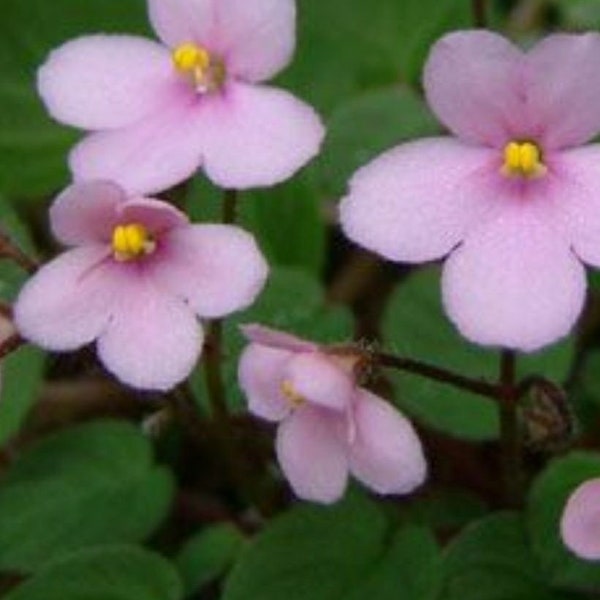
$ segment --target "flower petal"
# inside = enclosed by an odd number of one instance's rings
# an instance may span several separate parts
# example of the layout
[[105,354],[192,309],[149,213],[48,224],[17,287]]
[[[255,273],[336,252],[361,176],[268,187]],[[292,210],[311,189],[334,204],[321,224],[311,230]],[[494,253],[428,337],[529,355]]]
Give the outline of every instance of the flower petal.
[[191,41],[202,44],[225,59],[228,72],[235,77],[248,81],[268,80],[288,64],[295,46],[295,28],[296,12],[294,0],[149,0],[150,17],[157,32],[168,45],[174,46]]
[[107,181],[93,181],[73,184],[60,194],[53,203],[50,209],[50,220],[53,233],[56,238],[66,245],[77,245],[89,242],[109,242],[116,221],[118,206],[126,201],[125,193],[117,184]]
[[307,163],[318,153],[324,134],[324,128],[318,116],[312,108],[285,91],[267,87],[236,83],[228,86],[224,96],[208,104],[200,126],[204,149],[204,168],[209,178],[222,187],[240,189],[273,185],[287,179]]
[[486,30],[454,32],[444,36],[433,47],[424,70],[424,82],[428,103],[440,119],[451,131],[464,140],[498,147],[517,134],[524,135],[523,122],[524,113],[520,90],[520,69],[524,56],[520,50],[503,37]]
[[288,350],[293,352],[310,351],[314,351],[318,350],[318,345],[290,334],[283,332],[258,324],[248,324],[240,326],[243,335],[251,342],[283,350]]
[[583,559],[594,560],[600,559],[600,477],[585,482],[577,488],[568,501],[561,520],[561,535],[565,544],[573,552]]
[[115,297],[115,287],[109,271],[109,266],[101,263],[110,254],[106,246],[95,245],[73,249],[61,255],[40,269],[24,286],[15,305],[15,321],[21,336],[46,349],[56,351],[67,351],[76,349],[91,342],[104,330],[108,323]]
[[185,226],[189,224],[189,220],[187,216],[172,205],[164,201],[148,198],[141,198],[128,201],[120,206],[119,215],[120,222],[125,223],[138,223],[142,224],[154,234],[160,234],[176,227]]
[[272,421],[280,421],[289,414],[291,406],[286,401],[281,391],[281,386],[285,367],[292,357],[293,353],[283,350],[267,347],[253,342],[244,351],[239,361],[238,374],[240,385],[248,399],[249,409],[251,413],[261,418]]
[[475,343],[529,351],[534,351],[563,337],[569,333],[581,311],[584,302],[586,283],[584,269],[559,233],[551,228],[520,203],[506,206],[502,216],[489,223],[473,234],[447,260],[443,273],[443,298],[448,314],[463,335]]
[[532,49],[527,56],[527,96],[531,119],[536,120],[543,132],[542,138],[547,149],[577,145],[589,140],[600,132],[600,72],[598,68],[600,61],[600,33],[588,33],[583,35],[572,35],[564,34],[549,36]]
[[137,273],[129,271],[127,281],[123,281],[119,294],[120,301],[114,312],[109,326],[98,340],[98,354],[107,369],[123,382],[133,387],[141,389],[168,390],[182,381],[191,373],[201,352],[203,336],[201,327],[190,309],[180,300],[166,295]]
[[210,318],[220,317],[245,308],[251,304],[264,286],[268,273],[268,267],[252,235],[237,227],[225,225],[193,225],[172,230],[163,240],[160,259],[152,263],[152,276],[158,285],[185,299],[199,316]]
[[130,36],[112,35],[97,35],[75,39],[54,50],[38,72],[38,89],[51,115],[59,121],[88,130],[118,128],[134,122],[164,106],[171,97],[176,81],[168,51],[162,46],[149,40]]
[[354,411],[356,434],[349,453],[351,473],[376,492],[383,494],[405,494],[412,491],[424,482],[428,470],[420,441],[411,423],[387,402],[365,390],[359,390],[356,395],[356,405]]
[[323,354],[318,352],[304,352],[297,355],[290,361],[285,370],[284,376],[292,385],[295,392],[310,402],[332,410],[344,411],[350,404],[354,390],[354,385],[350,376]]
[[340,218],[345,234],[356,243],[389,259],[410,262],[428,261],[445,255],[462,240],[471,225],[477,222],[496,204],[494,190],[487,180],[494,177],[495,171],[485,168],[497,158],[493,151],[465,145],[449,138],[433,138],[401,145],[389,151],[358,171],[351,181],[349,194],[340,205]]
[[548,189],[543,200],[547,207],[548,217],[552,223],[563,231],[566,239],[571,245],[576,253],[584,262],[600,267],[600,171],[597,167],[600,163],[600,143],[555,154],[553,169],[554,173],[554,180]]
[[342,497],[347,482],[348,468],[344,445],[340,439],[336,430],[337,420],[323,411],[306,406],[297,410],[280,424],[277,434],[276,447],[278,459],[285,475],[297,496],[304,499],[325,503],[333,503]]
[[177,102],[172,105],[170,109],[146,118],[128,127],[119,130],[98,132],[87,136],[74,148],[70,155],[70,166],[76,181],[82,181],[94,179],[108,179],[116,181],[130,194],[143,194],[157,192],[171,187],[191,176],[200,167],[202,150],[197,137],[192,133],[196,106],[186,102]]

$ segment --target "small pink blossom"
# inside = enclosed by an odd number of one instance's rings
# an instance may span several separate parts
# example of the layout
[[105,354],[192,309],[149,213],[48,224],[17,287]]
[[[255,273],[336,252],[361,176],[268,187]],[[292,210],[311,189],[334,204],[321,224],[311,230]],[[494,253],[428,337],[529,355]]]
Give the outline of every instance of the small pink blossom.
[[109,371],[125,383],[141,389],[169,389],[189,375],[202,351],[203,333],[197,317],[217,318],[249,306],[263,286],[267,275],[267,266],[252,236],[237,227],[211,224],[191,225],[186,216],[167,203],[154,199],[130,197],[116,184],[97,181],[72,185],[56,199],[50,210],[51,227],[56,238],[71,248],[45,266],[25,285],[15,305],[15,321],[22,336],[50,351],[71,351],[96,340],[99,357]]
[[586,481],[577,488],[570,497],[564,510],[561,522],[561,534],[564,542],[569,549],[581,558],[592,560],[600,560],[600,477]]
[[287,92],[260,84],[280,72],[290,61],[295,43],[295,0],[148,0],[149,17],[162,43],[126,35],[96,35],[75,39],[54,51],[39,71],[38,90],[54,119],[90,132],[72,151],[69,162],[76,180],[107,179],[117,181],[131,193],[150,193],[166,189],[186,179],[202,166],[209,178],[222,187],[238,189],[275,184],[286,179],[316,155],[325,132],[314,110]]
[[499,35],[484,31],[450,33],[434,45],[425,68],[424,84],[430,108],[456,137],[439,137],[408,143],[391,150],[360,170],[351,181],[350,192],[341,205],[341,222],[346,234],[359,244],[392,260],[413,263],[432,261],[448,255],[442,275],[443,300],[449,316],[464,336],[480,344],[533,351],[568,334],[583,308],[586,284],[583,262],[600,267],[600,144],[577,148],[600,133],[600,34],[550,36],[526,54]]
[[410,422],[382,399],[357,385],[353,367],[357,357],[338,351],[329,350],[307,341],[257,325],[248,325],[242,330],[251,343],[243,353],[239,366],[240,385],[248,397],[249,409],[256,416],[279,423],[276,445],[278,460],[295,493],[301,498],[326,503],[334,502],[343,496],[349,472],[371,489],[381,494],[405,494],[411,492],[425,480],[426,464],[420,442]]

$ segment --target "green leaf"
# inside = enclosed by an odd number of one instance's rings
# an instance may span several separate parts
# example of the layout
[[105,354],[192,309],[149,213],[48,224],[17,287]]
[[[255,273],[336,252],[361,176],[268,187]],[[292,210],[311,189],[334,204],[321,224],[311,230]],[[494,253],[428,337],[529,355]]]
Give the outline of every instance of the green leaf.
[[[240,324],[258,323],[280,329],[321,343],[350,341],[352,330],[352,320],[348,311],[343,308],[327,306],[324,301],[324,292],[318,281],[303,271],[287,269],[273,269],[266,287],[255,304],[249,309],[226,320],[224,331],[225,358],[224,363],[224,377],[227,388],[228,401],[232,409],[239,410],[245,405],[237,380],[237,367],[240,354],[247,343],[239,330]],[[210,412],[202,369],[196,369],[190,381],[196,398],[203,410]]]
[[336,506],[328,507],[301,506],[273,521],[247,548],[233,570],[226,584],[223,600],[363,600],[370,597],[379,600],[429,600],[435,598],[438,589],[440,564],[437,546],[431,534],[424,528],[409,526],[390,535],[384,517],[374,504],[361,498],[351,497]]
[[328,125],[328,136],[318,163],[321,183],[328,195],[339,196],[344,192],[349,178],[360,167],[380,153],[400,143],[417,137],[439,133],[439,127],[424,103],[414,92],[405,87],[394,86],[389,88],[370,91],[350,99],[333,112]]
[[596,30],[600,28],[600,4],[595,0],[551,0],[551,3],[559,10],[562,20],[564,28],[572,28],[584,30]]
[[30,346],[23,346],[17,351],[2,360],[2,385],[0,395],[0,445],[4,444],[14,435],[18,432],[20,428],[37,398],[42,385],[46,354],[34,347]]
[[150,443],[134,426],[119,422],[102,421],[76,427],[48,436],[23,454],[11,468],[0,490],[0,568],[22,572],[35,571],[48,562],[69,552],[88,546],[106,543],[138,541],[149,536],[163,520],[169,508],[173,490],[171,474],[164,468],[153,465]]
[[177,556],[176,562],[185,583],[186,592],[190,595],[196,592],[209,583],[226,573],[233,564],[236,558],[243,547],[245,539],[238,529],[229,524],[219,524],[207,528],[189,539]]
[[443,566],[444,576],[443,590],[440,600],[573,600],[573,596],[563,596],[550,589],[541,572],[529,547],[521,516],[515,513],[495,513],[468,527],[446,547]]
[[[321,213],[321,205],[309,170],[288,182],[267,190],[240,192],[237,203],[237,215],[236,224],[254,234],[261,249],[271,266],[301,269],[318,276],[322,269],[325,256],[326,229],[324,217]],[[184,201],[186,211],[192,220],[202,222],[221,221],[223,192],[201,177],[194,179]]]
[[173,566],[159,555],[134,546],[116,545],[82,550],[52,562],[6,596],[6,600],[180,600],[183,595],[181,582]]
[[57,124],[46,113],[36,91],[35,76],[37,68],[54,47],[72,38],[83,34],[119,32],[132,33],[147,31],[146,20],[143,0],[87,0],[83,3],[79,0],[3,0],[0,27],[0,71],[4,75],[0,84],[0,191],[12,195],[31,196],[48,194],[63,186],[69,179],[65,161],[67,151],[77,137],[73,131]]
[[567,499],[579,484],[590,478],[600,477],[600,455],[581,452],[577,452],[553,461],[537,479],[530,491],[527,508],[527,522],[534,550],[544,570],[547,580],[557,586],[569,587],[582,590],[597,591],[600,587],[600,564],[581,560],[567,550],[560,538],[560,521]]
[[[485,378],[491,381],[497,378],[499,360],[498,353],[470,344],[460,337],[443,312],[439,287],[439,268],[428,268],[413,273],[394,293],[385,316],[383,329],[388,349],[394,353],[426,361],[475,378]],[[490,400],[418,376],[395,372],[390,374],[397,385],[397,404],[416,419],[430,426],[457,437],[474,440],[488,440],[498,437],[499,422],[495,404]],[[518,369],[521,376],[534,373],[559,382],[565,379],[572,363],[574,352],[574,342],[570,339],[540,353],[519,357]]]
[[423,61],[431,43],[445,31],[470,26],[469,4],[461,0],[402,0],[378,0],[376,7],[367,2],[299,0],[298,6],[299,18],[298,45],[296,56],[290,68],[280,80],[321,109],[328,112],[341,102],[360,91],[378,86],[396,84],[400,79],[417,83]]

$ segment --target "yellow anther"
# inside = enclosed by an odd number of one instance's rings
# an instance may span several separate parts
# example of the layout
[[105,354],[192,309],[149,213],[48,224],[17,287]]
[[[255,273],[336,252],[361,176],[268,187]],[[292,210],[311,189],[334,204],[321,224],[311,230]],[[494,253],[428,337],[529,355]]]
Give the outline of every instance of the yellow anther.
[[506,144],[504,151],[504,163],[502,169],[503,174],[509,176],[517,176],[529,178],[534,178],[543,175],[547,170],[545,165],[543,164],[540,150],[537,145],[531,142],[513,142]]
[[285,380],[280,384],[280,389],[282,393],[292,408],[296,408],[300,406],[306,402],[305,398],[302,397],[295,389],[291,381]]
[[210,55],[207,50],[193,43],[186,43],[179,46],[173,51],[172,56],[175,67],[182,73],[195,73],[196,71],[203,72],[207,70],[210,64]]
[[209,53],[209,51],[202,47],[193,43],[185,43],[174,49],[172,53],[172,59],[176,70],[184,76],[198,91],[202,93],[215,91],[222,87],[225,81],[226,75],[224,63],[217,57]]
[[113,231],[112,240],[112,245],[114,257],[120,261],[126,261],[138,258],[154,251],[156,245],[148,231],[143,225],[134,223],[135,224],[121,225],[117,226]]

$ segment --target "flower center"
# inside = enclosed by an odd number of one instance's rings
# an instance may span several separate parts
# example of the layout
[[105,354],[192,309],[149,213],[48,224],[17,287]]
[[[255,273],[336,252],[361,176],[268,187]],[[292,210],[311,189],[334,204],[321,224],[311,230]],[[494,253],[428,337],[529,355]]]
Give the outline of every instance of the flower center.
[[113,230],[112,241],[112,246],[114,258],[118,261],[123,262],[138,259],[153,252],[156,247],[156,243],[146,228],[142,225],[134,222],[133,224],[119,225]]
[[504,163],[501,171],[503,175],[513,177],[536,178],[542,176],[546,173],[547,169],[542,160],[542,156],[540,148],[535,143],[529,142],[520,142],[512,141],[505,146],[504,151]]
[[172,59],[176,70],[193,84],[197,91],[201,93],[212,92],[221,88],[225,80],[226,72],[223,62],[210,53],[202,46],[192,43],[184,43],[175,48],[172,53]]
[[297,392],[294,387],[290,380],[285,380],[280,384],[280,389],[282,393],[286,399],[289,405],[293,408],[297,408],[303,405],[307,400]]

